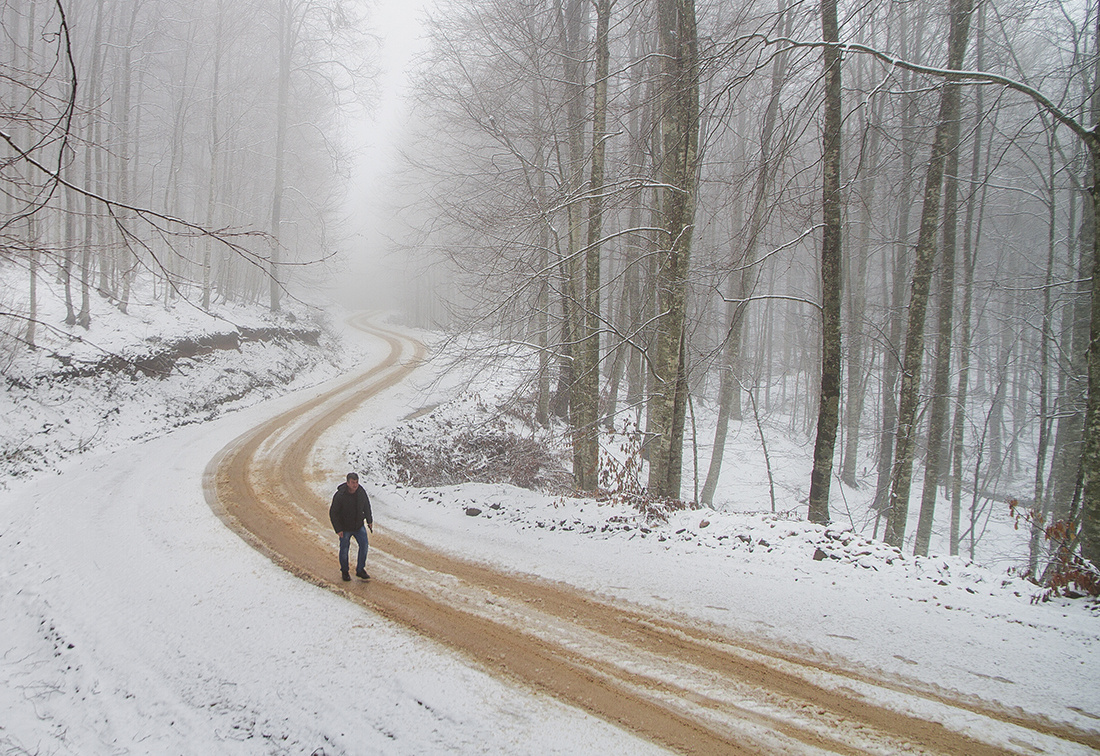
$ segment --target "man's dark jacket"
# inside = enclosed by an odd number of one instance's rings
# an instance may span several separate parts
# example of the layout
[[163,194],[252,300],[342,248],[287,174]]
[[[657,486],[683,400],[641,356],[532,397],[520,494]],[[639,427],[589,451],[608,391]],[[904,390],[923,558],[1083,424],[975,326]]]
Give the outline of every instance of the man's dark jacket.
[[349,490],[347,483],[341,483],[333,497],[329,512],[331,523],[335,532],[356,532],[366,523],[373,524],[370,500],[362,486],[358,486],[354,494]]

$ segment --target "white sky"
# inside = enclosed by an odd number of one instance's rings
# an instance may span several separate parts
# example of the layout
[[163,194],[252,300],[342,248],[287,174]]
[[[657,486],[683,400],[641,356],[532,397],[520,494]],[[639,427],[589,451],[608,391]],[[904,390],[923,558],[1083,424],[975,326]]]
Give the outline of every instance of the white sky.
[[388,176],[396,165],[396,144],[407,108],[405,101],[413,59],[423,46],[421,21],[432,0],[379,0],[370,10],[372,30],[380,40],[378,59],[381,71],[377,108],[351,124],[351,141],[357,153],[349,189],[347,210],[351,221],[352,238],[348,244],[350,260],[348,277],[355,290],[345,298],[348,304],[357,307],[392,307],[394,291],[392,280],[378,269],[395,267],[395,262],[380,260],[386,242],[379,232],[379,225],[388,222],[386,205]]

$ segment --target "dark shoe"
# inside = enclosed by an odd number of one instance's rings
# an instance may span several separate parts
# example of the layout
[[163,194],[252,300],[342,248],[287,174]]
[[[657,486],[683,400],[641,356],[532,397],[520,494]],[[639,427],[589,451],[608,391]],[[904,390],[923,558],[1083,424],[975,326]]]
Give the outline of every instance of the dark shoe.
[[356,570],[356,577],[366,580],[370,578],[368,574],[365,570]]
[[348,571],[342,571],[342,580],[345,581],[350,581],[351,579],[350,575]]

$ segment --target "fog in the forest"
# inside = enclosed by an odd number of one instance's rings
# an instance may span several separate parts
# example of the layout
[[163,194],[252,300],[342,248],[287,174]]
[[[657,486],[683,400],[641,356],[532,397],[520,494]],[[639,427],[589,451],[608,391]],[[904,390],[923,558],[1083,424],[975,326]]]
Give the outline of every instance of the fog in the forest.
[[372,5],[371,18],[377,35],[379,72],[376,97],[361,114],[350,117],[347,126],[347,137],[352,154],[346,205],[348,223],[346,248],[349,263],[335,274],[340,301],[352,308],[382,309],[402,312],[411,290],[407,279],[416,273],[408,267],[401,243],[404,231],[396,217],[398,202],[389,188],[395,174],[401,170],[402,131],[411,115],[407,104],[416,57],[423,51],[423,20],[430,1],[396,2],[390,0]]
[[[731,433],[782,434],[802,441],[814,466],[802,515],[818,523],[834,518],[837,494],[858,491],[874,500],[862,529],[908,551],[972,551],[992,508],[1020,505],[1034,574],[1053,558],[1100,557],[1100,323],[1092,314],[1097,243],[1092,195],[1100,144],[1091,128],[1100,113],[1097,6],[1089,3],[953,0],[801,4],[778,0],[482,0],[364,4],[347,0],[3,0],[2,253],[8,360],[35,348],[44,328],[88,331],[93,302],[200,308],[251,307],[279,323],[331,303],[396,312],[404,324],[477,337],[479,359],[526,349],[531,374],[517,403],[536,429],[559,429],[571,439],[573,483],[583,492],[601,488],[601,435],[613,427],[636,435],[647,496],[713,504]],[[47,323],[37,308],[46,286],[64,303],[64,314]]]

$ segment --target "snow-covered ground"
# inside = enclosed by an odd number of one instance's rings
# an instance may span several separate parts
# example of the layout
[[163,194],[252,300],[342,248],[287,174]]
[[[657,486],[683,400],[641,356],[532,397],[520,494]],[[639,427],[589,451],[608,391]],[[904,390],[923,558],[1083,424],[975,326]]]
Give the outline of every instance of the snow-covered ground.
[[[657,753],[659,749],[571,707],[487,676],[446,650],[280,570],[226,529],[204,502],[201,474],[211,458],[240,433],[322,391],[335,368],[321,361],[296,379],[304,388],[223,414],[143,441],[105,427],[99,449],[65,459],[30,479],[9,480],[0,503],[0,753],[81,754],[116,753]],[[720,496],[726,511],[672,511],[665,522],[647,520],[626,504],[567,499],[499,484],[464,484],[412,490],[387,480],[382,454],[388,429],[459,419],[457,374],[439,380],[431,363],[407,382],[370,401],[324,438],[333,469],[363,464],[378,523],[465,557],[572,583],[599,593],[695,616],[766,642],[951,689],[1087,729],[1100,730],[1099,618],[1084,601],[1030,602],[1034,587],[1003,571],[948,558],[913,559],[837,526],[828,530],[796,520],[802,481],[808,480],[809,446],[775,438],[778,514],[772,515],[755,427],[736,434]],[[349,367],[383,354],[381,343],[348,330],[342,358]],[[509,389],[507,381],[488,374],[474,389],[488,401]],[[862,506],[849,490],[849,508],[858,523]],[[435,413],[406,419],[440,403]],[[138,394],[125,401],[141,408]]]
[[[499,422],[489,410],[512,391],[515,381],[504,375],[484,379],[472,395],[465,376],[453,375],[448,383],[428,383],[429,371],[394,392],[388,406],[367,407],[347,418],[349,455],[374,475],[368,487],[383,523],[388,517],[422,541],[463,556],[581,586],[595,592],[698,617],[747,636],[988,700],[1100,732],[1100,605],[1084,600],[1034,601],[1041,590],[1008,570],[1026,550],[1026,530],[1017,531],[1007,506],[990,518],[984,543],[994,568],[948,556],[914,557],[852,530],[852,523],[867,522],[871,491],[833,490],[835,524],[825,528],[804,521],[813,443],[793,440],[783,429],[770,429],[769,449],[777,493],[776,513],[772,513],[765,466],[755,427],[746,422],[727,451],[728,468],[716,499],[724,508],[669,511],[666,522],[644,515],[628,504],[538,494],[508,485],[473,483],[417,489],[395,484],[385,461],[388,437],[397,437],[407,444]],[[939,508],[937,534],[946,533],[949,511]],[[919,498],[911,509],[910,534],[915,530]],[[690,461],[685,463],[685,487],[690,486]],[[431,412],[407,414],[422,406]]]
[[[0,488],[15,478],[51,469],[60,459],[91,449],[120,448],[136,440],[153,437],[179,425],[200,422],[341,372],[345,359],[326,330],[324,314],[296,304],[275,319],[260,309],[223,304],[206,313],[187,301],[141,303],[131,301],[124,316],[113,302],[94,294],[90,301],[91,327],[66,326],[63,300],[52,279],[40,280],[40,300],[34,350],[14,349],[11,337],[0,333],[0,351],[5,389],[0,398]],[[8,287],[26,278],[8,266],[1,271]],[[0,325],[24,338],[26,325],[6,319]],[[140,278],[133,295],[147,301],[155,299]],[[303,335],[307,338],[257,338],[274,332]],[[0,283],[0,311],[11,293]],[[222,349],[200,349],[220,341]],[[180,349],[196,352],[180,358]]]

